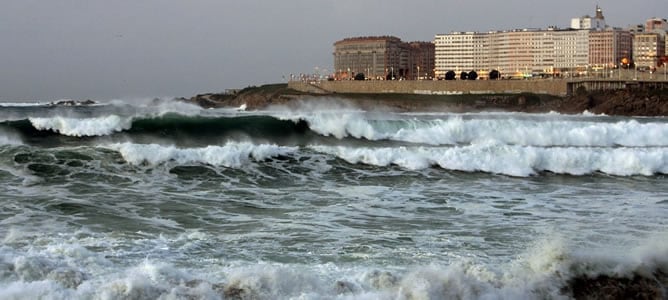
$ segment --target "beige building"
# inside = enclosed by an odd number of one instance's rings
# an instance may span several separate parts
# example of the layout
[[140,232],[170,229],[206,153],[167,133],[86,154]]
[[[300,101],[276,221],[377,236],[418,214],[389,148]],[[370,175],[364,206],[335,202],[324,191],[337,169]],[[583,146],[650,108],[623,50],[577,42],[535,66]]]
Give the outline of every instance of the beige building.
[[519,30],[496,32],[491,32],[490,63],[493,68],[499,70],[503,76],[509,76],[517,78],[522,77],[530,77],[534,74],[539,74],[552,73],[554,65],[554,41],[551,31],[547,31],[532,29]]
[[632,56],[632,47],[633,37],[629,31],[617,29],[609,29],[596,31],[589,32],[589,63],[595,71],[608,70],[621,67],[622,61],[624,59],[630,60]]
[[654,68],[660,65],[661,57],[665,55],[666,51],[665,48],[666,46],[665,37],[659,33],[647,32],[635,34],[633,38],[633,61],[638,68]]
[[452,70],[456,72],[475,70],[483,79],[489,71],[494,69],[500,71],[503,77],[522,78],[537,76],[550,76],[562,73],[575,72],[580,69],[585,70],[589,62],[589,30],[558,30],[551,28],[546,30],[532,29],[527,29],[481,33],[475,32],[456,32],[436,35],[434,42],[436,49],[436,74],[437,78],[443,78],[445,73]]
[[589,63],[589,49],[590,47],[589,30],[557,30],[552,33],[554,40],[554,46],[555,58],[554,63],[555,75],[568,76],[580,73],[586,71],[586,67]]
[[420,73],[427,72],[427,77],[433,77],[434,61],[434,48],[432,42],[416,42],[408,43],[402,42],[399,38],[391,36],[379,36],[375,37],[361,37],[347,38],[334,43],[334,61],[335,75],[337,79],[350,79],[359,73],[363,73],[369,79],[384,79],[388,78],[401,79],[411,79],[419,77],[417,72],[419,68]]
[[631,59],[633,36],[628,30],[614,29],[606,25],[601,8],[597,6],[595,18],[587,17],[573,19],[572,27],[577,29],[559,30],[555,28],[541,29],[524,29],[505,31],[496,31],[484,33],[474,32],[457,32],[436,35],[434,41],[436,49],[436,76],[443,79],[445,72],[475,70],[480,74],[486,74],[489,70],[498,69],[503,77],[518,78],[554,76],[575,76],[596,74],[600,76],[609,76],[611,70],[618,67],[623,58]]

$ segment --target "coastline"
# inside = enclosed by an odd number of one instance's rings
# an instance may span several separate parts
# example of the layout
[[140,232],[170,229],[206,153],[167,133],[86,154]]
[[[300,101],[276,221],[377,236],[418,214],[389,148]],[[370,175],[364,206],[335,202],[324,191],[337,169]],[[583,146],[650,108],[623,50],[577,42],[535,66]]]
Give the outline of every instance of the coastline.
[[275,105],[290,106],[313,100],[329,100],[349,104],[367,110],[382,109],[400,112],[462,112],[497,111],[539,113],[556,112],[566,114],[578,114],[586,111],[596,114],[651,117],[668,116],[668,89],[632,88],[602,91],[579,91],[571,96],[559,96],[530,93],[496,94],[429,95],[392,93],[365,94],[361,93],[311,93],[299,91],[289,88],[287,84],[270,84],[250,87],[231,93],[209,93],[196,95],[188,99],[182,97],[181,100],[207,108],[229,107],[234,108],[243,106],[248,110],[263,110]]

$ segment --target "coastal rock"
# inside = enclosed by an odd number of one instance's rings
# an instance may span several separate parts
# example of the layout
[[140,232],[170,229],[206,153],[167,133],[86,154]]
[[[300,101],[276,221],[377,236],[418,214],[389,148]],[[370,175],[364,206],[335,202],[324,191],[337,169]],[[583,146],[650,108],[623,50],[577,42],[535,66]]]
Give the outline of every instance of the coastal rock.
[[656,278],[650,278],[641,276],[637,274],[631,278],[614,277],[603,275],[593,278],[584,276],[573,279],[565,290],[576,300],[592,299],[666,299],[662,285]]
[[91,105],[96,104],[98,103],[92,100],[88,99],[83,101],[75,100],[61,100],[49,103],[49,105],[56,106],[74,106]]
[[349,103],[365,110],[386,109],[398,111],[425,112],[464,112],[487,111],[507,111],[537,113],[557,112],[567,114],[577,114],[587,111],[597,114],[632,116],[668,116],[668,90],[645,88],[631,88],[619,90],[580,92],[576,95],[562,97],[530,93],[493,95],[425,95],[403,94],[321,94],[299,92],[288,88],[286,84],[276,84],[243,89],[233,94],[201,94],[186,100],[206,108],[225,107],[235,108],[245,105],[246,110],[260,110],[272,105],[289,105],[302,101],[309,101],[316,99],[334,100]]

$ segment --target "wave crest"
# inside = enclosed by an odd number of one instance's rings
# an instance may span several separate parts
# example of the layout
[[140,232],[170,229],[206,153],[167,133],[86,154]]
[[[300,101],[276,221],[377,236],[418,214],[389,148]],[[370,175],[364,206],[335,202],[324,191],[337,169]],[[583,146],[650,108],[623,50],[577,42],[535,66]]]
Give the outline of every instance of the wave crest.
[[51,130],[67,136],[75,136],[79,137],[86,136],[99,136],[108,135],[114,132],[118,132],[132,128],[133,119],[129,117],[121,117],[117,115],[109,115],[92,118],[71,118],[65,117],[35,118],[29,118],[30,123],[38,130]]
[[621,176],[641,175],[650,176],[659,173],[668,174],[668,154],[663,148],[594,148],[556,147],[546,148],[505,145],[491,142],[458,147],[412,147],[380,148],[333,146],[310,146],[316,151],[333,155],[353,164],[362,163],[377,166],[397,165],[410,170],[421,170],[434,165],[449,170],[473,172],[478,171],[523,177],[546,171],[559,174],[582,175],[597,172]]
[[120,152],[125,161],[135,165],[147,164],[156,165],[170,161],[174,161],[179,164],[196,163],[202,163],[206,164],[237,168],[249,163],[251,159],[255,161],[262,161],[272,157],[282,156],[296,151],[297,147],[287,147],[267,144],[257,145],[246,142],[232,142],[222,146],[209,146],[201,148],[178,148],[174,146],[167,146],[155,144],[143,144],[125,143],[113,144],[106,147]]

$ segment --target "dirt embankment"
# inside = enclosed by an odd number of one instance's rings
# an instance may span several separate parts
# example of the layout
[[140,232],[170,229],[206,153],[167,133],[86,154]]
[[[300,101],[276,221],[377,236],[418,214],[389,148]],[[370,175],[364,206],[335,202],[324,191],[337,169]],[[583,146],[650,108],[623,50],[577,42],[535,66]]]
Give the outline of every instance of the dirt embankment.
[[609,91],[580,92],[576,95],[564,97],[530,94],[470,95],[428,95],[394,94],[310,94],[289,89],[285,83],[255,87],[249,87],[232,94],[202,94],[183,100],[195,103],[203,107],[239,107],[243,105],[249,110],[260,110],[272,105],[291,105],[301,101],[309,101],[316,99],[347,102],[366,110],[377,108],[389,109],[399,111],[432,112],[444,111],[453,112],[464,112],[496,110],[539,113],[552,111],[568,114],[575,114],[587,111],[598,114],[633,116],[668,116],[668,90],[652,89],[629,89]]

